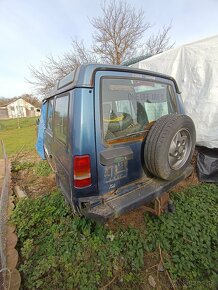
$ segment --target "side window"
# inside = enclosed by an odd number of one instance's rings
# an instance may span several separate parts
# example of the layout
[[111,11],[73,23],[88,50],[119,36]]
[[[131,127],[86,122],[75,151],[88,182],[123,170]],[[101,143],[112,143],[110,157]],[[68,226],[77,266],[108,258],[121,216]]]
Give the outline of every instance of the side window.
[[50,99],[48,102],[47,115],[47,119],[46,128],[50,130],[52,130],[53,113],[53,99]]
[[55,107],[54,122],[54,126],[55,136],[61,141],[66,144],[67,140],[67,136],[68,120],[68,114],[69,96],[67,95],[65,96],[57,97],[56,100]]

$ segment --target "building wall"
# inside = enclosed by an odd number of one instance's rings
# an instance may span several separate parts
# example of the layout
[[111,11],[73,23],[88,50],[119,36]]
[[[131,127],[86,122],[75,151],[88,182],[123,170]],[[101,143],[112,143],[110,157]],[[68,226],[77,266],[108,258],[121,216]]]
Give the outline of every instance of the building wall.
[[32,105],[21,98],[6,106],[8,111],[8,117],[11,118],[24,117],[35,116],[39,116],[40,114],[40,112],[37,112],[37,108]]

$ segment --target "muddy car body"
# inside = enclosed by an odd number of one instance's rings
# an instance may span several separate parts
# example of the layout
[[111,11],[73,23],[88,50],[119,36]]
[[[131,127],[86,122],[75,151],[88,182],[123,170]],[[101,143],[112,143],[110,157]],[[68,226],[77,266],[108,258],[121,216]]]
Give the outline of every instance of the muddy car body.
[[44,99],[42,108],[45,127],[43,131],[43,150],[48,161],[56,172],[57,182],[68,201],[72,206],[74,210],[96,219],[105,219],[119,215],[159,196],[190,174],[192,169],[189,164],[194,149],[195,137],[194,126],[190,118],[184,115],[184,109],[179,90],[174,79],[168,76],[142,70],[119,66],[92,64],[82,66],[58,82],[48,98]]

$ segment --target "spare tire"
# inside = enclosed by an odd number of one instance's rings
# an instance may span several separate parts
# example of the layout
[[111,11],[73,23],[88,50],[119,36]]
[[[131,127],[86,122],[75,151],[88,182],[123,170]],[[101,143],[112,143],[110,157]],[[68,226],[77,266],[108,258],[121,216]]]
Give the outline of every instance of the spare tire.
[[151,128],[147,136],[145,141],[144,154],[144,158],[145,164],[149,172],[155,176],[167,180],[172,180],[180,176],[189,164],[192,158],[194,152],[196,139],[196,133],[194,124],[191,118],[186,115],[176,114],[169,114],[171,115],[166,115],[157,120]]

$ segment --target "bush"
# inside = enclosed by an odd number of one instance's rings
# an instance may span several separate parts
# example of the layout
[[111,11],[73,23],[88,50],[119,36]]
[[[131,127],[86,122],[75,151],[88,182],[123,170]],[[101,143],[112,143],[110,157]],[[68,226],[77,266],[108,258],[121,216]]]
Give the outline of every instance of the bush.
[[23,162],[15,161],[17,162],[12,162],[12,167],[11,171],[13,172],[17,172],[27,169],[32,168],[35,164],[32,162]]

